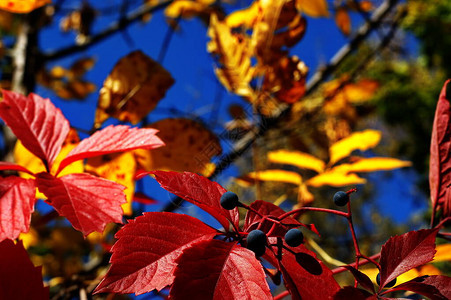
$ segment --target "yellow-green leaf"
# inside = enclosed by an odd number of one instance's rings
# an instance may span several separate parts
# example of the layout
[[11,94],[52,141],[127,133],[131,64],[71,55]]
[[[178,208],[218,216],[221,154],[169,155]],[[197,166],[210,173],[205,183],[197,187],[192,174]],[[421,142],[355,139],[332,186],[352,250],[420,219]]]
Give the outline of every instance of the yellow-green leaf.
[[279,182],[290,183],[298,185],[302,183],[302,177],[298,173],[294,172],[276,169],[267,170],[254,172],[249,173],[236,179],[239,184],[246,185],[252,184],[256,181],[272,181]]
[[381,132],[376,130],[366,130],[354,133],[347,137],[335,143],[331,146],[329,150],[330,154],[330,164],[334,164],[343,158],[348,156],[355,150],[359,150],[364,151],[371,148],[375,147],[380,141],[381,137]]
[[292,165],[304,169],[308,169],[313,170],[319,173],[324,172],[325,163],[321,160],[309,154],[298,151],[280,150],[275,151],[268,152],[268,160],[273,163],[286,164]]
[[362,184],[366,183],[366,180],[353,173],[342,172],[332,169],[309,179],[307,182],[307,185],[315,187],[318,187],[326,185],[329,186],[340,187],[349,185]]
[[405,161],[393,158],[383,157],[374,157],[372,158],[364,158],[352,164],[349,164],[348,172],[369,172],[387,170],[391,170],[404,167],[408,167],[412,165],[410,161]]
[[329,16],[328,7],[326,0],[297,0],[296,5],[303,13],[312,17],[327,17]]

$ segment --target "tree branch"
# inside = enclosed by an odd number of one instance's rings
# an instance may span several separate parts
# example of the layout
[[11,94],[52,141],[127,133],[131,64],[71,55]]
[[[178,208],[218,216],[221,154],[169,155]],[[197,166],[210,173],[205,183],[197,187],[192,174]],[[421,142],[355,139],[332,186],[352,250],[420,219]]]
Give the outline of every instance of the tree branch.
[[[360,44],[367,39],[372,32],[379,27],[383,20],[397,4],[400,0],[386,0],[379,6],[370,18],[369,21],[362,25],[348,43],[338,50],[327,65],[316,72],[308,82],[307,84],[305,96],[310,94],[316,90],[322,82],[326,80],[341,64],[353,51],[357,49]],[[255,141],[258,137],[263,135],[267,130],[279,122],[291,110],[290,106],[284,106],[274,117],[266,118],[262,116],[258,128],[249,132],[241,139],[234,144],[232,151],[222,156],[216,164],[215,172],[208,179],[213,179],[228,167],[248,149]],[[185,201],[178,196],[164,208],[163,211],[174,211]],[[385,38],[382,43],[385,45],[387,41]],[[391,39],[392,34],[389,34]]]
[[102,41],[114,34],[122,31],[128,27],[128,26],[137,21],[147,14],[152,13],[156,11],[164,8],[174,1],[172,0],[164,0],[164,1],[154,6],[143,5],[136,11],[131,13],[127,16],[115,22],[103,31],[97,34],[92,36],[86,43],[80,45],[76,44],[51,52],[49,52],[43,55],[44,61],[50,61],[62,58],[87,49],[92,46],[97,44]]

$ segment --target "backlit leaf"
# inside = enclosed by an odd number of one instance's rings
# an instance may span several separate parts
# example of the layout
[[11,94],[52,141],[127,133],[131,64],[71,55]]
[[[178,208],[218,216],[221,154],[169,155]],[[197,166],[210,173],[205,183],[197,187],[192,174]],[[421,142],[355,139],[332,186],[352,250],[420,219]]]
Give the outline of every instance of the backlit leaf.
[[220,203],[220,198],[226,191],[222,186],[202,176],[188,172],[181,173],[169,171],[170,172],[160,171],[151,171],[149,173],[154,175],[158,183],[160,183],[161,187],[195,205],[212,215],[227,231],[229,228],[229,221],[238,228],[239,226],[239,214],[237,208],[230,210],[223,209]]
[[445,300],[450,299],[451,295],[451,277],[438,275],[432,276],[424,276],[413,279],[405,283],[399,285],[394,288],[390,289],[390,291],[394,291],[403,290],[411,291],[425,296],[431,299],[438,300]]
[[155,289],[160,290],[173,283],[174,277],[174,271],[177,265],[176,260],[181,254],[184,249],[199,241],[212,239],[218,232],[195,218],[186,215],[162,212],[148,212],[125,225],[116,235],[117,241],[112,249],[111,265],[105,277],[96,289],[95,293],[104,292],[129,293],[142,294]]
[[129,122],[136,124],[150,112],[165,95],[166,92],[174,82],[170,74],[158,63],[140,51],[135,51],[120,59],[104,82],[103,86],[100,91],[95,119],[95,127],[97,128],[109,117],[113,117],[123,121]]
[[[451,150],[451,108],[450,104],[451,98],[451,80],[448,80],[443,87],[438,101],[434,120],[431,140],[430,153],[429,178],[430,194],[433,210],[438,205],[443,206],[443,212],[445,216],[451,216],[451,192],[450,188],[451,180],[451,157],[449,154]],[[433,211],[434,215],[437,211]]]
[[235,243],[229,243],[218,240],[210,240],[208,241],[202,241],[184,250],[182,254],[177,260],[178,264],[174,274],[175,278],[174,283],[170,291],[170,295],[171,299],[186,299],[187,294],[193,299],[273,299],[268,286],[262,266],[256,258],[253,252],[240,246]]
[[349,173],[345,172],[339,168],[334,168],[330,170],[315,176],[309,179],[306,183],[309,186],[318,187],[326,185],[330,186],[339,187],[345,186],[349,185],[362,184],[366,183],[366,180],[353,173]]
[[256,181],[271,181],[289,183],[293,184],[298,185],[302,183],[302,178],[299,174],[295,172],[275,169],[259,171],[249,173],[236,179],[238,183],[252,184]]
[[412,163],[408,161],[404,161],[392,158],[384,157],[374,157],[370,158],[364,158],[360,159],[356,162],[351,164],[345,164],[349,167],[347,172],[370,172],[386,170],[391,170],[404,167],[408,167],[412,165]]
[[436,251],[437,251],[434,257],[434,262],[445,261],[451,261],[451,244],[441,244],[443,245],[439,245],[436,247]]
[[351,19],[346,9],[342,8],[338,8],[335,13],[335,22],[338,27],[343,34],[347,36],[351,33]]
[[75,161],[96,156],[113,153],[122,152],[138,149],[153,149],[163,146],[164,144],[156,135],[156,130],[148,128],[131,128],[125,125],[112,126],[112,125],[96,132],[91,136],[81,141],[67,156],[61,163],[58,170],[58,173],[68,165]]
[[46,4],[51,3],[51,0],[0,0],[0,9],[1,9],[14,13],[28,13]]
[[345,138],[335,143],[331,146],[329,150],[330,154],[330,164],[334,164],[343,158],[348,156],[355,150],[359,150],[364,151],[371,148],[375,147],[379,142],[381,138],[381,132],[376,130],[368,130],[370,129],[359,132],[356,132]]
[[138,164],[147,171],[155,170],[176,171],[186,171],[195,173],[199,173],[207,177],[211,171],[209,167],[212,157],[219,155],[222,151],[219,140],[212,132],[196,121],[180,118],[169,118],[154,123],[148,126],[158,130],[158,137],[165,143],[165,147],[151,150],[138,150],[134,151]]
[[35,94],[31,94],[27,97],[17,93],[3,90],[3,101],[0,102],[0,116],[26,148],[45,162],[50,167],[58,154],[67,135],[70,129],[68,121],[66,120],[61,111],[52,104],[49,99],[44,99]]
[[215,2],[211,0],[207,1],[200,1],[182,0],[178,0],[173,2],[165,9],[164,13],[166,17],[175,19],[181,17],[186,19],[190,19],[199,15],[207,10],[210,4]]
[[213,14],[210,18],[210,25],[208,31],[208,35],[211,39],[207,45],[207,51],[213,55],[218,56],[219,67],[215,68],[215,73],[219,80],[229,91],[242,96],[251,96],[252,90],[249,84],[252,78],[254,70],[251,66],[251,52],[249,40],[244,36],[231,33],[231,28],[224,22],[218,20],[217,16]]
[[49,299],[49,287],[44,287],[43,282],[41,267],[35,267],[30,260],[26,251],[23,246],[22,241],[18,241],[16,244],[10,240],[6,240],[0,243],[0,270],[3,270],[0,273],[0,299],[22,299],[45,300]]
[[255,24],[258,18],[261,13],[262,7],[261,9],[260,1],[256,0],[249,7],[239,10],[233,12],[228,15],[225,19],[226,25],[231,28],[243,26],[247,28],[252,28]]
[[326,0],[296,0],[296,4],[300,9],[301,11],[309,16],[314,17],[327,17],[329,16],[328,7]]
[[426,263],[433,259],[435,252],[435,240],[438,229],[423,229],[425,230],[412,231],[399,236],[395,236],[391,238],[382,246],[380,262],[381,268],[381,287],[395,278],[401,274]]
[[94,231],[102,232],[107,224],[111,222],[122,223],[122,210],[121,205],[126,202],[125,196],[123,192],[124,187],[114,182],[100,178],[84,173],[67,175],[57,178],[47,173],[39,173],[36,179],[38,189],[48,198],[47,202],[54,207],[61,216],[65,216],[76,230],[82,231],[85,236]]
[[0,241],[7,239],[16,239],[20,233],[28,232],[30,227],[31,215],[34,210],[34,205],[36,200],[35,195],[35,185],[34,180],[26,179],[14,176],[9,176],[0,179]]
[[293,165],[299,168],[313,170],[319,173],[324,172],[325,163],[321,160],[309,154],[297,151],[291,151],[281,149],[283,150],[272,151],[268,153],[268,161],[273,163],[286,164]]
[[132,200],[134,195],[135,185],[134,176],[136,169],[136,162],[132,152],[124,152],[126,153],[110,154],[89,158],[86,163],[85,171],[92,174],[115,182],[126,187],[124,191],[127,201],[128,202],[121,205],[125,215],[132,215]]

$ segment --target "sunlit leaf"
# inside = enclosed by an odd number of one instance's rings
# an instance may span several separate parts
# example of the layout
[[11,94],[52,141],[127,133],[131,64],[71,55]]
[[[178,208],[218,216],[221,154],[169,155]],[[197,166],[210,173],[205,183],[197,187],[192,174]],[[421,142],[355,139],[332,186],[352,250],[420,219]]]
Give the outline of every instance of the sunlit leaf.
[[210,25],[208,31],[208,35],[211,39],[207,45],[207,51],[212,54],[218,57],[219,66],[215,70],[216,75],[221,83],[231,92],[235,93],[242,96],[251,96],[252,90],[249,84],[252,78],[254,70],[251,66],[251,51],[248,39],[244,36],[231,33],[231,28],[224,22],[219,21],[216,15],[213,14],[210,19]]
[[297,151],[281,150],[271,151],[268,154],[268,161],[273,163],[286,164],[293,165],[300,168],[313,170],[319,173],[324,172],[325,163],[321,160],[309,154]]
[[124,191],[127,201],[122,206],[125,215],[131,215],[132,211],[132,200],[134,195],[135,185],[134,176],[136,169],[136,162],[132,152],[124,152],[126,153],[110,154],[89,158],[86,163],[85,171],[92,174],[118,183],[126,187]]
[[179,0],[173,2],[165,9],[164,13],[166,17],[175,19],[181,17],[186,19],[190,19],[197,16],[207,10],[210,4],[214,3],[214,0],[206,1],[205,0],[201,1]]
[[439,245],[436,247],[436,251],[437,251],[434,257],[434,262],[445,261],[451,261],[451,244],[441,244],[443,245]]
[[289,171],[273,169],[274,170],[268,170],[253,172],[247,174],[236,179],[237,182],[241,184],[252,184],[256,181],[271,181],[289,183],[293,184],[298,185],[302,183],[302,177],[298,173]]
[[331,146],[329,150],[330,154],[330,164],[334,164],[338,161],[348,156],[355,150],[359,150],[364,151],[371,148],[375,147],[379,142],[381,138],[381,132],[376,130],[372,130],[368,129],[360,132],[356,132],[345,138],[335,143]]
[[296,4],[300,9],[303,12],[309,16],[314,17],[327,17],[329,16],[328,7],[326,0],[296,0]]
[[345,164],[349,167],[347,172],[369,172],[387,170],[391,170],[404,167],[408,167],[412,165],[412,163],[408,161],[399,160],[394,158],[382,157],[374,157],[370,158],[364,158],[360,159],[356,162],[351,164]]
[[239,10],[235,11],[231,13],[226,17],[225,21],[228,27],[233,28],[243,26],[247,28],[252,28],[257,20],[261,12],[261,8],[260,1],[256,0],[249,7]]
[[329,186],[340,187],[349,185],[362,184],[366,183],[366,180],[353,173],[348,173],[338,169],[333,168],[333,169],[327,171],[309,179],[306,183],[309,186],[318,187],[326,185]]
[[174,82],[170,74],[158,63],[140,51],[135,51],[120,59],[104,82],[100,91],[95,119],[95,126],[98,127],[109,117],[113,117],[117,119],[135,124],[147,115],[165,95],[166,92]]
[[351,32],[351,19],[346,9],[342,8],[338,8],[335,13],[335,22],[338,27],[343,34],[348,36]]
[[218,138],[209,130],[199,123],[190,119],[176,118],[168,118],[149,125],[149,127],[159,130],[158,137],[165,143],[165,147],[149,150],[136,150],[135,154],[138,164],[147,171],[155,170],[178,171],[186,171],[201,174],[207,176],[213,171],[210,167],[212,157],[219,155],[222,151]]
[[35,9],[36,9],[46,4],[51,3],[51,0],[0,0],[0,9],[1,9],[14,13],[28,13]]

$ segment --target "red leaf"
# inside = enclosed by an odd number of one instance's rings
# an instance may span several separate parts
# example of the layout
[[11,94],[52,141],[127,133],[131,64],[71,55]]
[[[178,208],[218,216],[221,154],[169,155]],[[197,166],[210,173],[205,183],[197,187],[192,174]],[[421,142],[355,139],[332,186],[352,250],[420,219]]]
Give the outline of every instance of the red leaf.
[[436,251],[435,248],[435,240],[438,229],[425,229],[421,230],[408,232],[402,235],[392,237],[382,246],[380,262],[381,268],[381,279],[380,290],[389,282],[401,274],[406,272],[413,268],[424,264],[432,260]]
[[26,251],[23,246],[22,241],[18,241],[16,245],[12,240],[6,240],[0,243],[0,271],[0,299],[22,299],[45,300],[49,299],[49,288],[43,286],[43,282],[41,272],[41,267],[35,267],[30,260]]
[[229,211],[221,207],[220,202],[221,195],[227,191],[217,183],[210,180],[202,176],[188,172],[180,173],[171,171],[167,172],[163,171],[152,171],[148,173],[154,174],[161,187],[195,205],[207,212],[219,221],[219,222],[227,231],[229,228],[228,220],[238,228],[239,224],[239,214],[237,208]]
[[117,241],[112,249],[111,266],[105,277],[96,289],[94,293],[105,292],[128,293],[142,294],[155,289],[160,290],[173,283],[174,278],[173,273],[176,267],[176,260],[181,254],[184,249],[199,241],[212,239],[219,232],[195,218],[186,215],[164,212],[149,212],[125,225],[116,235]]
[[230,243],[218,240],[209,240],[200,242],[184,250],[182,254],[177,261],[178,265],[174,273],[175,278],[170,293],[170,299],[187,299],[187,294],[192,299],[272,299],[262,266],[256,258],[253,252],[240,246],[235,243]]
[[371,280],[367,275],[363,273],[351,266],[344,266],[344,268],[348,269],[353,275],[358,282],[359,282],[362,287],[370,291],[374,294],[375,292],[374,286]]
[[145,204],[154,204],[158,201],[148,196],[143,193],[139,192],[135,192],[133,196],[133,201],[138,203]]
[[0,183],[0,241],[7,239],[15,239],[23,232],[28,232],[31,219],[31,215],[34,210],[35,196],[35,184],[34,180],[21,178],[14,176],[8,176],[10,177],[1,178]]
[[369,294],[367,291],[350,286],[345,286],[336,293],[333,298],[335,300],[350,300],[348,299],[357,300],[362,300],[377,299],[377,296]]
[[321,261],[317,260],[315,254],[302,245],[294,249],[299,253],[294,254],[284,249],[280,269],[281,269],[285,284],[293,299],[301,299],[318,300],[329,299],[339,291],[340,287],[335,280],[331,271]]
[[63,143],[70,129],[68,121],[66,120],[61,111],[52,104],[49,99],[44,99],[37,95],[31,93],[27,98],[23,95],[13,92],[3,90],[4,99],[0,104],[0,116],[11,129],[13,132],[28,150],[43,160],[50,167],[53,162],[60,151]]
[[451,179],[451,157],[449,154],[451,151],[451,108],[450,104],[451,98],[451,80],[447,80],[442,90],[437,104],[433,126],[430,150],[430,165],[429,176],[430,194],[434,214],[437,205],[442,205],[444,209],[444,216],[451,216],[451,193],[450,189]]
[[13,163],[5,162],[0,162],[0,170],[12,170],[21,172],[25,172],[31,175],[34,175],[34,173],[23,167],[19,165]]
[[157,130],[148,128],[131,128],[125,125],[119,125],[115,126],[111,125],[95,133],[91,136],[81,141],[68,155],[61,163],[57,173],[58,173],[66,166],[75,161],[95,156],[118,152],[123,152],[138,149],[152,149],[163,146],[165,144],[156,136]]
[[[243,230],[248,232],[254,229],[259,225],[261,230],[265,232],[269,232],[274,223],[265,219],[263,222],[261,217],[253,212],[248,210],[246,214],[244,227]],[[291,228],[296,227],[303,226],[316,233],[319,234],[314,225],[312,224],[303,224],[291,217],[286,217],[282,222],[283,224],[292,225],[294,226],[286,226],[275,224],[276,227],[273,231],[271,235],[273,237],[283,237],[287,231]],[[266,215],[271,216],[278,217],[286,213],[279,207],[271,203],[264,201],[260,200],[256,200],[249,206],[251,207],[262,215]]]
[[451,277],[439,275],[434,275],[430,276],[425,276],[419,277],[407,282],[401,284],[383,293],[388,293],[393,291],[404,290],[411,291],[420,294],[429,298],[433,300],[444,300],[451,299]]
[[122,223],[122,212],[121,204],[126,202],[125,195],[123,191],[125,187],[114,182],[84,173],[77,173],[71,174],[57,178],[47,173],[38,173],[36,178],[38,189],[48,197],[47,202],[54,207],[61,216],[65,216],[76,230],[82,231],[85,236],[94,231],[102,232],[107,223],[113,222]]

